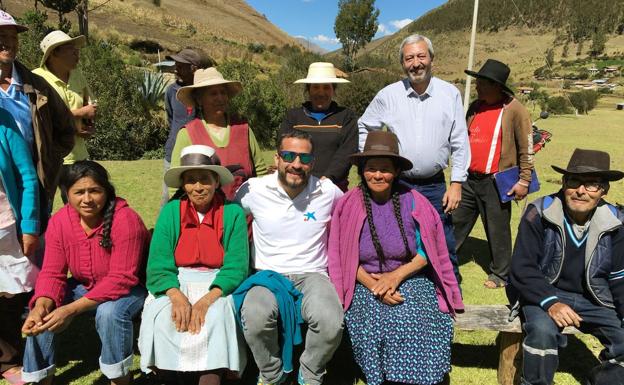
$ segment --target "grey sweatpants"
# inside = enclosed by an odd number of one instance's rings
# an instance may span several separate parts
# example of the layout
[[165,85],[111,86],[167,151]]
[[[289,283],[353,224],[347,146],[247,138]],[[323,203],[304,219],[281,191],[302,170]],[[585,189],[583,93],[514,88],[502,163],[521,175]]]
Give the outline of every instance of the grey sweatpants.
[[[343,327],[343,310],[335,290],[328,277],[318,273],[285,275],[303,295],[302,304],[302,317],[308,328],[305,340],[305,349],[300,358],[300,367],[303,378],[309,385],[321,385],[326,363],[331,359],[341,340]],[[278,306],[274,295],[266,288],[258,286],[248,291],[241,309],[241,318],[244,336],[252,352],[261,376],[266,382],[273,383],[277,382],[283,373],[280,349],[278,342]]]

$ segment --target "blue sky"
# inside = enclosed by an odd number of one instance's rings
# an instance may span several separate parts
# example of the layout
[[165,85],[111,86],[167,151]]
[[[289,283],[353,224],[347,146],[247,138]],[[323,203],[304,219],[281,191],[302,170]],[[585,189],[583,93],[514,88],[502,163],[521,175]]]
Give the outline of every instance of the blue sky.
[[[265,15],[271,22],[292,36],[307,38],[312,42],[328,50],[334,50],[340,48],[340,44],[337,40],[334,33],[334,23],[338,10],[338,0],[245,0],[260,13]],[[380,11],[378,22],[380,23],[375,39],[393,33],[424,13],[446,2],[446,0],[376,0],[375,5]]]

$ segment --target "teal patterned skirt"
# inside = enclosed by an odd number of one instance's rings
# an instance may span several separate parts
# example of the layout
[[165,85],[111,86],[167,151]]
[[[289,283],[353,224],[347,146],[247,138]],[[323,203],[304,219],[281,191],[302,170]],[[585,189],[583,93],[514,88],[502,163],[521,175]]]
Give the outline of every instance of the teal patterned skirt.
[[367,288],[357,282],[352,303],[345,316],[346,327],[350,337],[355,359],[365,375],[367,385],[380,385],[385,381],[390,381],[410,384],[429,385],[439,383],[451,369],[451,347],[453,336],[453,322],[451,316],[439,310],[434,284],[425,275],[417,275],[403,282],[398,289],[405,299],[404,303],[391,307],[377,300]]

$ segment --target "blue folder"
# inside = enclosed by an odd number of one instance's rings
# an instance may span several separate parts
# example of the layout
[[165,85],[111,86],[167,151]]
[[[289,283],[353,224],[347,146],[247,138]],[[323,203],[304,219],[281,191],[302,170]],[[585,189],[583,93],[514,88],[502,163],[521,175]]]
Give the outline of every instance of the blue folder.
[[[519,181],[519,166],[515,166],[505,170],[494,174],[495,183],[498,190],[500,200],[503,204],[514,199],[514,195],[507,196],[507,192]],[[541,188],[535,171],[533,168],[531,182],[528,189],[529,194],[537,191]]]

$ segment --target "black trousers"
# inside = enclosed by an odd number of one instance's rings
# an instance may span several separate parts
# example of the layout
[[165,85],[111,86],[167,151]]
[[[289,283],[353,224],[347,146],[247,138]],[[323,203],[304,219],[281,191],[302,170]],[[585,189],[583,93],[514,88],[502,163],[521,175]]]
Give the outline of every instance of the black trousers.
[[460,205],[452,214],[457,251],[459,251],[468,236],[472,230],[477,219],[480,215],[484,227],[489,247],[491,262],[489,268],[492,275],[506,281],[509,272],[512,250],[510,225],[511,215],[511,202],[501,203],[493,177],[488,176],[476,177],[469,175],[467,181],[462,184],[462,195]]
[[29,293],[21,293],[10,298],[0,297],[0,373],[1,373],[13,367],[22,365],[22,357],[24,349],[24,343],[21,333],[22,321],[21,317],[25,307],[30,297]]

